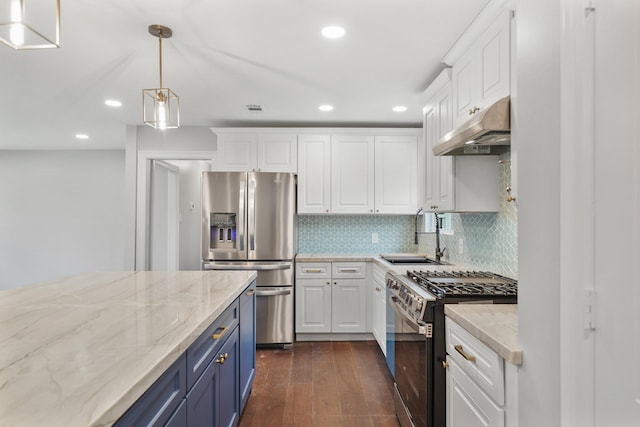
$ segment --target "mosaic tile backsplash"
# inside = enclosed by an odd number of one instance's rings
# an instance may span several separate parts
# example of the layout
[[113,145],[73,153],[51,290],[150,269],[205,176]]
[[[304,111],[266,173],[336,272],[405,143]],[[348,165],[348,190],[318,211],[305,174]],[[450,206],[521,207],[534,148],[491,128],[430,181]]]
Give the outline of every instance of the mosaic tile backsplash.
[[[419,236],[419,245],[414,245],[414,216],[342,215],[298,215],[299,252],[310,253],[377,254],[391,252],[418,252],[433,255],[435,246],[435,234],[424,234]],[[454,264],[463,264],[468,268],[490,271],[517,279],[517,207],[512,203],[506,202],[505,197],[500,197],[499,213],[465,214],[452,214],[452,227],[455,235],[441,235],[441,246],[446,248],[444,260]],[[499,190],[506,188],[510,182],[510,162],[504,162],[500,168]],[[376,244],[371,243],[371,233],[377,233],[380,241]],[[463,240],[464,254],[459,254],[459,239]],[[506,153],[501,156],[501,160],[508,160],[511,153]]]

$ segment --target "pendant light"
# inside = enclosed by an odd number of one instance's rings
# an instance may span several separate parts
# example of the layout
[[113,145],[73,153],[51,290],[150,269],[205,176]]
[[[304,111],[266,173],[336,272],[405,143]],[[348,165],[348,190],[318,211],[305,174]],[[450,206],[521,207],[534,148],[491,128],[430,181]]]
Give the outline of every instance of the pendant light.
[[59,37],[60,29],[60,0],[3,0],[0,9],[0,42],[16,50],[27,50],[56,48],[60,47]]
[[144,123],[154,128],[163,130],[166,129],[179,127],[179,99],[177,95],[168,88],[163,88],[162,77],[162,39],[172,37],[172,29],[161,25],[150,25],[148,28],[149,33],[159,39],[159,87],[152,89],[143,89],[143,119]]

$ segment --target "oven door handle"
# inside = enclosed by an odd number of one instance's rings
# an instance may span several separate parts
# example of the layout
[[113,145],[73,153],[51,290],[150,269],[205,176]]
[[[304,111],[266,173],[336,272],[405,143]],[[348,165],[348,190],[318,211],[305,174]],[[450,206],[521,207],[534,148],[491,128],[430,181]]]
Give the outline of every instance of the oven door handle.
[[396,295],[391,295],[389,299],[395,312],[402,316],[404,320],[411,324],[414,328],[418,330],[418,334],[422,335],[427,338],[433,338],[433,327],[432,323],[425,323],[420,321],[416,321],[407,315],[398,304],[399,299]]

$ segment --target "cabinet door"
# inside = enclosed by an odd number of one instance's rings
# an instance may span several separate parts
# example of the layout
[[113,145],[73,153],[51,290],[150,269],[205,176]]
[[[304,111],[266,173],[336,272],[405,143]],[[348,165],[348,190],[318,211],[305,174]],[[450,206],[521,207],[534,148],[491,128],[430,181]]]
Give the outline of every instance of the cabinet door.
[[373,213],[374,209],[374,136],[337,135],[332,137],[331,146],[331,211],[335,213],[358,214]]
[[417,209],[417,137],[413,136],[375,136],[375,212],[386,214],[414,214]]
[[456,126],[466,121],[479,111],[510,94],[510,37],[511,11],[505,10],[477,40],[465,55],[459,59],[453,67],[452,80],[453,85],[454,125]]
[[287,172],[298,173],[297,156],[297,135],[293,134],[262,134],[258,136],[257,153],[257,170],[264,172]]
[[315,214],[320,213],[329,213],[331,208],[331,143],[329,135],[299,135],[298,152],[298,213],[304,214],[305,213]]
[[[218,422],[216,425],[222,427],[229,427],[237,425],[240,415],[240,389],[239,366],[239,336],[238,327],[220,350],[220,355],[225,359],[219,364],[218,385]],[[217,363],[214,359],[213,363]]]
[[215,358],[209,365],[187,395],[187,419],[189,427],[231,426],[237,424],[239,417],[239,376],[238,355],[239,341],[238,328],[236,328],[219,351]]
[[255,281],[253,284],[246,289],[240,297],[240,321],[239,325],[240,355],[240,413],[242,413],[250,394],[255,376],[256,368],[256,346],[255,323],[255,305],[256,301],[255,290]]
[[451,85],[447,84],[430,99],[425,107],[423,121],[423,129],[425,144],[424,202],[422,207],[427,211],[451,211],[455,210],[454,185],[454,171],[453,166],[454,158],[450,156],[434,156],[432,147],[448,132],[452,129],[453,106],[451,92]]
[[316,279],[300,279],[296,280],[296,288],[295,292],[296,304],[296,332],[300,333],[313,332],[331,332],[331,282],[330,278],[320,278]]
[[218,134],[217,143],[217,152],[216,159],[212,167],[212,171],[250,171],[255,170],[257,163],[257,145],[258,139],[256,134],[237,134]]
[[502,98],[509,95],[510,91],[510,39],[511,11],[505,10],[500,16],[482,36],[478,41],[478,51],[480,66],[479,82],[480,86],[479,90],[480,104],[485,107],[490,105]]
[[447,395],[446,404],[446,427],[504,427],[505,423],[504,410],[488,398],[475,384],[459,367],[448,355],[447,357],[447,372],[446,377],[447,381],[446,391]]
[[479,88],[480,56],[474,47],[454,65],[452,72],[454,124],[456,126],[468,120],[480,107],[479,103],[480,99]]
[[332,319],[332,332],[341,333],[352,333],[367,332],[366,317],[367,313],[366,302],[366,279],[345,279],[337,280],[333,279],[331,303],[332,307],[331,317]]
[[372,316],[372,332],[382,351],[386,355],[386,309],[385,288],[383,284],[376,280],[374,283],[372,295],[372,305],[373,309]]

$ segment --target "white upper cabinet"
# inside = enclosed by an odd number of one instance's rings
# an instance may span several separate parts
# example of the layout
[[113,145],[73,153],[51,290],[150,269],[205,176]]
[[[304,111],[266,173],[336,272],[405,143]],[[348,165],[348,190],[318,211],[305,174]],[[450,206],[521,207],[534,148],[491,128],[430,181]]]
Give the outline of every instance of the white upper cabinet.
[[452,63],[453,102],[454,126],[461,124],[479,111],[500,99],[510,94],[510,43],[511,11],[505,9],[458,60]]
[[331,212],[331,139],[330,135],[299,135],[298,157],[299,170],[298,179],[298,195],[297,199],[298,207],[298,213],[306,213],[310,214],[327,213]]
[[220,132],[213,130],[217,137],[217,154],[212,166],[212,171],[251,171],[274,172],[297,172],[297,134],[251,132],[246,129],[240,129],[236,131],[225,129]]
[[298,169],[297,160],[297,134],[259,134],[257,148],[257,170],[264,172],[287,172],[296,173]]
[[434,156],[433,147],[441,137],[452,129],[452,100],[450,75],[451,69],[445,69],[434,81],[427,91],[431,95],[423,111],[424,163],[422,208],[426,211],[454,211],[454,183],[453,156]]
[[348,135],[332,135],[331,140],[331,209],[332,213],[345,214],[374,213],[374,136]]
[[217,154],[212,166],[212,171],[253,171],[257,166],[257,134],[218,134],[217,147]]
[[415,214],[418,204],[418,158],[419,130],[410,129],[373,129],[371,133],[367,129],[354,133],[316,134],[298,134],[298,213],[303,214],[331,213],[336,214]]
[[414,213],[417,209],[418,180],[417,175],[417,136],[375,136],[375,212],[385,214],[399,214]]

